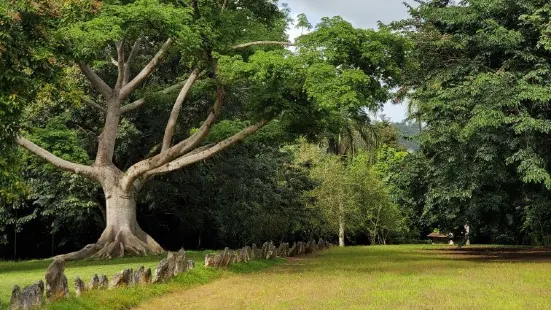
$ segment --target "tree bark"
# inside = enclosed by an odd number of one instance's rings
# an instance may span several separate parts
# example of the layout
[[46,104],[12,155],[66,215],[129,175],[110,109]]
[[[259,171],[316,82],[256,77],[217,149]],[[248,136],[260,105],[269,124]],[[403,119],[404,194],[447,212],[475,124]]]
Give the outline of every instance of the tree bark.
[[118,96],[113,96],[107,100],[107,104],[108,108],[102,133],[100,134],[96,158],[96,166],[103,166],[111,164],[114,153],[118,128],[121,116],[120,110],[121,102]]
[[104,186],[106,202],[106,227],[99,239],[95,244],[90,244],[79,251],[58,256],[65,260],[76,260],[88,258],[105,259],[127,256],[143,256],[151,254],[156,254],[164,252],[163,248],[150,236],[141,229],[137,221],[136,210],[136,201],[137,193],[135,190],[129,191],[123,191],[120,185],[113,182]]
[[340,211],[339,218],[339,245],[340,247],[344,247],[345,245],[344,236],[345,238],[345,229],[344,210],[344,209],[342,205],[343,204],[339,205],[339,213]]

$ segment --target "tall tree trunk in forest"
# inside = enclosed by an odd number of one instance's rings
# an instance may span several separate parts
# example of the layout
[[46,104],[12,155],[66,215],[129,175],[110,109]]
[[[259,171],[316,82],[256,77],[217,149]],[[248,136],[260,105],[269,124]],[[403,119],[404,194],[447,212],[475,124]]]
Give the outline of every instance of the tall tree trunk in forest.
[[17,209],[15,213],[16,216],[16,220],[14,226],[14,244],[13,257],[14,261],[16,260],[17,256],[17,234],[18,226],[17,228],[18,223],[17,218]]
[[345,245],[345,239],[344,241],[345,235],[345,226],[344,207],[342,203],[339,206],[339,245],[340,247],[344,247]]

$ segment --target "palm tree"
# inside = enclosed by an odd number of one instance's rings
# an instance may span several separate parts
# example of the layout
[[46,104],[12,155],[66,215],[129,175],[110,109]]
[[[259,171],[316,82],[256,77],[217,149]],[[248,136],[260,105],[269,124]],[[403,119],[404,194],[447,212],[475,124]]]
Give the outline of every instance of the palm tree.
[[337,155],[344,157],[342,158],[353,157],[360,150],[368,151],[372,156],[379,145],[379,138],[378,129],[369,116],[363,109],[354,113],[350,113],[342,119],[340,126],[330,133],[328,139],[328,152]]

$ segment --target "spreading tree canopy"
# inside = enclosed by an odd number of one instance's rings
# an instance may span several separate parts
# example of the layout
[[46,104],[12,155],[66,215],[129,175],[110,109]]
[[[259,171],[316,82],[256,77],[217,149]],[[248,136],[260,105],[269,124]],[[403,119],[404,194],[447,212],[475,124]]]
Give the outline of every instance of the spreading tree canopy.
[[[47,80],[49,86],[25,101],[25,111],[31,113],[36,105],[63,102],[65,109],[81,109],[84,105],[95,110],[95,115],[90,117],[90,123],[98,132],[94,154],[72,150],[70,159],[60,146],[64,135],[40,134],[42,123],[33,121],[13,135],[17,144],[60,170],[82,176],[99,183],[105,193],[107,226],[98,241],[77,252],[64,255],[64,259],[77,259],[92,256],[104,259],[127,254],[142,255],[163,251],[162,247],[137,225],[136,197],[147,181],[157,176],[187,167],[219,153],[272,123],[290,134],[300,133],[314,137],[321,129],[339,125],[344,117],[365,108],[375,109],[392,96],[391,89],[402,80],[401,68],[407,66],[408,40],[384,28],[379,31],[356,29],[339,17],[324,19],[311,33],[302,36],[295,42],[288,42],[285,32],[288,23],[287,10],[279,8],[275,1],[242,0],[238,1],[196,0],[172,1],[147,0],[127,1],[51,1],[46,2],[55,12],[55,19],[39,26],[48,40],[48,61],[60,69],[58,80]],[[117,148],[125,147],[125,140],[132,137],[133,119],[152,113],[165,115],[164,124],[152,123],[147,137],[141,137],[146,146],[128,159],[115,156]],[[198,120],[181,113],[187,101],[201,102],[198,106],[206,112],[206,117]],[[7,98],[30,94],[28,85],[20,84]],[[61,122],[54,132],[60,133],[67,124]],[[31,84],[38,82],[31,74],[28,78]],[[10,77],[21,74],[16,66],[14,72]],[[21,29],[22,35],[31,36],[26,29]],[[168,109],[160,108],[168,102],[172,103]],[[54,150],[46,144],[53,139]],[[19,7],[9,7],[16,15]],[[296,44],[294,51],[284,47]],[[1,94],[4,99],[7,90],[3,88]]]
[[[424,198],[425,214],[437,214],[441,222],[451,229],[469,220],[483,233],[494,235],[496,242],[522,242],[521,233],[549,230],[538,226],[550,219],[549,191],[551,187],[550,163],[551,105],[551,81],[550,8],[548,1],[518,0],[465,0],[461,1],[419,1],[419,6],[410,10],[411,19],[401,22],[402,29],[410,34],[415,42],[415,55],[418,62],[418,70],[409,72],[410,84],[417,110],[417,115],[425,125],[421,135],[422,163],[411,166],[427,166],[427,171],[412,171],[413,175],[421,176],[427,192]],[[502,235],[508,235],[516,240],[498,239]]]

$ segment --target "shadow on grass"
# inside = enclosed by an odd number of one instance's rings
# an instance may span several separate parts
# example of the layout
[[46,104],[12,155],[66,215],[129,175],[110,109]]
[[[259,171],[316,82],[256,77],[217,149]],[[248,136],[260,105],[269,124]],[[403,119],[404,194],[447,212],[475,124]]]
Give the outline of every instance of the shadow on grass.
[[[477,268],[477,263],[490,263],[503,262],[522,263],[539,262],[546,263],[551,262],[551,248],[546,248],[479,246],[470,248],[442,247],[435,248],[425,247],[413,247],[409,248],[388,246],[374,246],[370,247],[335,248],[322,253],[289,260],[289,262],[276,268],[279,271],[291,274],[299,274],[318,273],[322,270],[327,276],[344,274],[369,274],[376,273],[410,275],[415,274],[436,273]],[[319,255],[321,259],[317,259]]]
[[424,252],[418,248],[409,250],[387,247],[353,247],[343,249],[335,248],[319,254],[310,255],[298,258],[293,258],[289,259],[287,264],[283,264],[268,272],[281,272],[291,274],[318,274],[321,272],[327,276],[347,274],[353,276],[357,274],[365,274],[380,273],[408,275],[418,273],[446,271],[457,269],[463,269],[473,267],[457,259],[452,259],[445,255],[439,255],[435,253]]
[[476,246],[478,247],[446,248],[427,249],[427,251],[448,256],[448,259],[463,260],[481,262],[513,262],[524,263],[551,262],[551,247],[503,246]]

